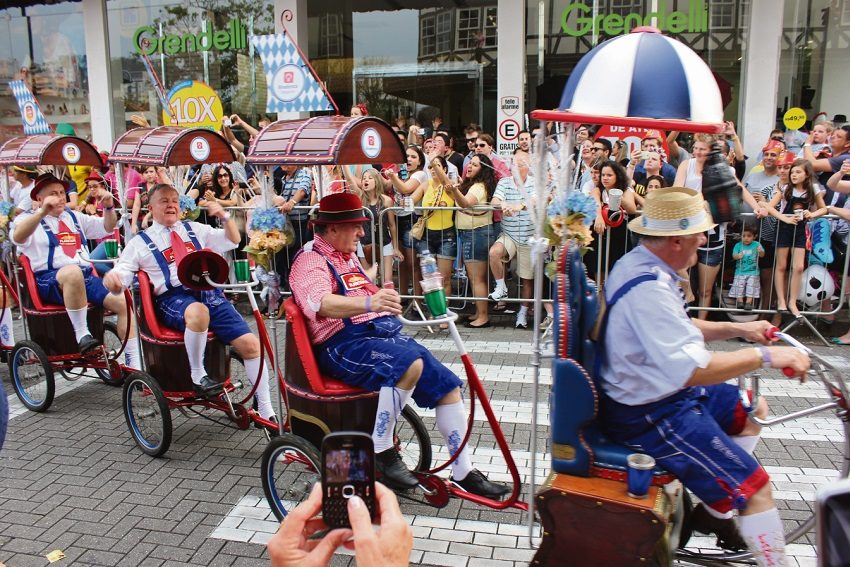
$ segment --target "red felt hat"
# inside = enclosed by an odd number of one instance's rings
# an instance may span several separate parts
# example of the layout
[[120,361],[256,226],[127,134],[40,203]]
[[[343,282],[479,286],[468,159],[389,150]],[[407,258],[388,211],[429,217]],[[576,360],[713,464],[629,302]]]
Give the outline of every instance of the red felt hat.
[[91,181],[104,182],[104,179],[99,172],[93,169],[92,169],[88,175],[85,179],[86,182]]
[[762,153],[769,150],[775,150],[780,153],[784,152],[786,148],[785,144],[776,140],[769,140],[762,149]]
[[204,249],[191,252],[181,259],[177,267],[179,281],[186,287],[193,290],[204,291],[214,289],[207,281],[205,276],[209,276],[210,280],[218,284],[223,284],[228,281],[229,271],[229,266],[226,261],[220,254],[208,249]]
[[791,165],[796,161],[797,157],[793,152],[785,151],[780,154],[776,164],[777,166],[786,165]]
[[342,192],[329,195],[324,197],[320,200],[318,213],[312,221],[315,224],[336,224],[362,222],[370,220],[363,212],[363,206],[359,197],[352,193],[346,192]]
[[30,194],[31,199],[36,200],[40,191],[47,186],[55,183],[61,185],[67,193],[72,185],[67,181],[56,177],[50,173],[45,173],[40,175],[35,179],[33,188]]

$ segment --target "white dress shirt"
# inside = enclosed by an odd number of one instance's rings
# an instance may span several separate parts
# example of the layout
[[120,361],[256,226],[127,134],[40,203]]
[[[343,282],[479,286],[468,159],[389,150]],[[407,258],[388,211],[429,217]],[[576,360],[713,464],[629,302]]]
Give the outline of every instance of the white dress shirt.
[[[10,240],[18,246],[18,252],[25,255],[30,259],[32,270],[38,272],[48,268],[47,264],[49,251],[49,239],[44,227],[39,223],[33,234],[22,242],[17,239],[15,233],[17,224],[22,220],[34,214],[33,212],[22,212],[12,223],[10,231]],[[83,233],[80,238],[82,247],[86,246],[86,239],[97,239],[105,237],[112,233],[105,229],[103,217],[92,216],[76,212],[73,215],[77,218]],[[60,220],[64,222],[70,232],[77,234],[77,228],[69,212],[65,209],[59,217],[48,215],[43,219],[54,234],[58,234]],[[72,258],[68,257],[64,252],[61,246],[57,246],[54,252],[53,263],[53,269],[58,269],[71,264],[83,265],[89,263],[81,257],[79,252]]]
[[[114,268],[114,272],[120,277],[125,287],[130,287],[135,272],[142,270],[146,272],[150,278],[156,296],[164,293],[167,289],[164,275],[156,259],[141,236],[137,235],[127,243]],[[191,227],[201,247],[210,249],[221,254],[237,247],[236,243],[231,242],[227,237],[224,229],[214,228],[208,225],[194,222],[189,222]],[[192,242],[182,222],[176,223],[170,228],[155,221],[144,232],[161,251],[165,251],[171,248],[171,229],[176,230],[185,243]],[[181,285],[177,275],[176,262],[170,262],[169,267],[171,284],[176,287]]]

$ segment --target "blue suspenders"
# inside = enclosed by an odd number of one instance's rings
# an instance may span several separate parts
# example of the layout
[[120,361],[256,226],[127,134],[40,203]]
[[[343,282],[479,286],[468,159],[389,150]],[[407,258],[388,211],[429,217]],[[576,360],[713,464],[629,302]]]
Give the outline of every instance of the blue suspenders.
[[[43,218],[40,223],[47,235],[48,239],[48,247],[47,270],[53,270],[53,261],[56,248],[60,246],[58,239],[56,235]],[[70,216],[80,238],[80,243],[82,247],[85,237],[75,213],[69,208],[64,209]]]
[[[146,244],[153,255],[163,274],[166,287],[169,291],[175,287],[171,282],[171,277],[169,264],[162,251],[156,246],[144,230],[138,234]],[[200,251],[201,247],[196,235],[187,221],[181,221],[195,249]]]

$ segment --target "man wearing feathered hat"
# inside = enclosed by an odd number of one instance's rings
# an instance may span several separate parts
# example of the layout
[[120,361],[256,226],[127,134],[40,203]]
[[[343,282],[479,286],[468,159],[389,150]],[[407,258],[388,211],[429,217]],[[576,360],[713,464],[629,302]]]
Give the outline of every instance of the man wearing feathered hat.
[[[363,223],[369,220],[363,211],[360,199],[352,193],[336,193],[321,199],[317,216],[313,221],[316,238],[295,258],[290,275],[290,284],[295,301],[306,317],[311,339],[321,371],[351,385],[379,392],[378,405],[373,433],[377,467],[383,475],[384,482],[397,488],[414,488],[418,483],[416,477],[407,469],[393,445],[393,434],[399,414],[411,397],[421,407],[436,408],[436,421],[448,448],[455,454],[466,434],[467,416],[460,392],[461,381],[425,348],[401,333],[401,324],[396,316],[401,313],[401,299],[394,289],[378,288],[364,272],[356,253],[358,243],[364,234]],[[491,482],[471,465],[468,448],[463,447],[452,466],[452,481],[469,492],[498,499],[509,491],[507,487]]]
[[[718,533],[720,545],[733,548],[749,547],[759,565],[780,565],[784,554],[783,526],[772,497],[768,475],[752,455],[761,427],[748,419],[748,409],[742,404],[737,387],[725,384],[728,379],[764,367],[792,369],[795,377],[804,376],[809,367],[808,356],[793,348],[766,346],[769,322],[732,323],[712,322],[688,318],[675,272],[696,264],[698,247],[706,243],[705,231],[715,226],[699,191],[676,187],[657,190],[647,196],[643,214],[630,222],[629,229],[642,237],[640,245],[616,263],[606,282],[607,309],[603,326],[605,360],[600,373],[604,393],[602,413],[607,432],[617,441],[639,449],[655,458],[659,465],[675,475],[703,502],[694,512],[695,530]],[[731,352],[710,352],[704,342],[729,339],[740,336],[759,345]],[[755,415],[767,415],[765,400],[753,402]],[[739,512],[737,533],[730,512],[736,508]]]
[[[124,336],[130,315],[123,297],[110,295],[100,279],[95,276],[87,260],[81,254],[83,244],[89,239],[103,238],[111,234],[117,222],[112,194],[103,188],[95,195],[103,207],[103,217],[98,217],[71,211],[67,206],[66,194],[71,184],[46,172],[35,179],[30,196],[34,204],[34,210],[22,213],[15,218],[10,229],[10,239],[29,260],[36,279],[37,290],[42,300],[48,303],[64,305],[73,327],[80,352],[84,354],[99,347],[101,343],[89,333],[87,318],[87,302],[102,305],[117,314],[119,336]],[[135,367],[135,340],[130,340],[125,350],[126,365]],[[134,326],[130,327],[130,336],[134,336]]]

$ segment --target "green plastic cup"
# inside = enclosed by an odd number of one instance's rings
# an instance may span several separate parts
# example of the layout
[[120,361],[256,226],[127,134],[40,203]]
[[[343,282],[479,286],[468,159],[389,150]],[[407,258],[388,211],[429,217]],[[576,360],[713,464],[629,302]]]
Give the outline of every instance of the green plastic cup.
[[113,239],[109,239],[104,241],[104,248],[106,255],[107,259],[114,259],[118,257],[118,244],[117,240]]
[[433,316],[438,317],[445,315],[447,312],[447,303],[445,294],[445,290],[441,287],[441,288],[426,292],[424,294],[425,303]]
[[236,259],[234,265],[234,270],[236,279],[240,283],[246,283],[251,281],[250,267],[248,259]]

